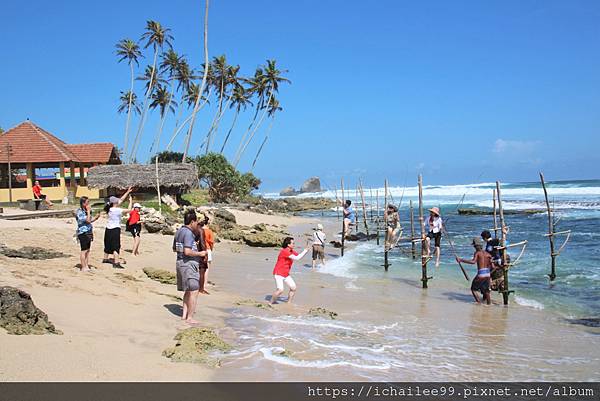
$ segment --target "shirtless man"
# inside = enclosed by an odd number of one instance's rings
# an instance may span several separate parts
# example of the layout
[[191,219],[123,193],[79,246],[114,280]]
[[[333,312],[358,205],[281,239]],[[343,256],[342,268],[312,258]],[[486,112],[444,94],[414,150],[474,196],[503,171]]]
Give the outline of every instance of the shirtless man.
[[481,292],[487,304],[490,305],[491,301],[490,292],[492,259],[490,254],[483,250],[483,245],[480,238],[477,237],[473,239],[472,244],[475,249],[475,252],[471,260],[455,257],[458,263],[477,264],[477,274],[472,282],[471,289],[472,294],[478,304],[481,302],[477,294],[477,290]]

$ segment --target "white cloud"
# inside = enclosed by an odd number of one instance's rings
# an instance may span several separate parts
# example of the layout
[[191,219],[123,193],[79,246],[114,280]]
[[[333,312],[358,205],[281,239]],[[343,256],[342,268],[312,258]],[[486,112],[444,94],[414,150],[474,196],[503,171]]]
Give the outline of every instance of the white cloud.
[[494,144],[493,152],[498,154],[505,153],[515,154],[517,153],[522,155],[531,153],[542,143],[539,141],[525,141],[511,140],[497,139]]

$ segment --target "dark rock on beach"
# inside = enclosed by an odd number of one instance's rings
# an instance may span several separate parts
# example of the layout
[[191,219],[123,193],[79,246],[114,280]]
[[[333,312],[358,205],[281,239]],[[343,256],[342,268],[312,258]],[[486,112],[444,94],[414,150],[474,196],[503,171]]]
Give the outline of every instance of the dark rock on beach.
[[27,246],[21,248],[17,250],[5,247],[4,245],[0,245],[0,254],[4,254],[2,255],[13,258],[20,258],[34,260],[40,260],[60,258],[70,256],[63,253],[50,250],[44,248]]
[[234,224],[236,223],[236,219],[234,214],[225,209],[217,209],[214,213],[214,217],[222,220],[230,222]]
[[146,275],[150,279],[157,281],[163,284],[169,284],[173,285],[176,284],[176,274],[167,270],[151,268],[144,268],[143,271]]
[[213,330],[204,328],[188,328],[178,333],[174,338],[176,342],[175,346],[167,349],[163,351],[163,356],[169,358],[174,362],[183,362],[198,363],[213,366],[220,366],[219,360],[211,357],[209,353],[213,351],[221,351],[223,352],[231,350],[231,346],[225,342],[215,334]]
[[377,238],[377,234],[370,234],[368,235],[362,232],[359,232],[355,234],[351,234],[347,235],[345,239],[348,241],[366,241]]
[[318,307],[314,308],[311,308],[308,312],[309,316],[323,317],[327,317],[333,320],[337,318],[338,314],[336,312],[330,311],[324,308]]
[[255,247],[280,247],[283,241],[286,236],[284,233],[273,231],[259,231],[254,233],[244,233],[243,238],[244,241],[247,245]]
[[572,324],[576,324],[585,326],[590,327],[600,327],[600,318],[581,318],[579,319],[568,319],[567,321]]
[[62,334],[48,319],[48,315],[35,306],[31,297],[28,293],[13,287],[0,287],[0,327],[3,327],[9,334],[20,335],[26,335],[33,334],[37,335],[44,334]]

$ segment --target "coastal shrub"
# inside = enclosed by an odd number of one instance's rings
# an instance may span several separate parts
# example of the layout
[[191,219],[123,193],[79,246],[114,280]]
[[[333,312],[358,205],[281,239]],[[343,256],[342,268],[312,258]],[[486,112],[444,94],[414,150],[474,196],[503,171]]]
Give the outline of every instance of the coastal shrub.
[[261,181],[251,173],[242,174],[231,165],[223,155],[215,153],[209,153],[205,155],[196,157],[194,161],[198,168],[199,181],[207,187],[210,199],[214,202],[222,202],[239,201],[245,199],[254,190],[258,189]]
[[181,163],[183,159],[183,152],[163,151],[152,156],[149,162],[151,163],[155,163],[156,159],[157,156],[158,158],[159,163]]

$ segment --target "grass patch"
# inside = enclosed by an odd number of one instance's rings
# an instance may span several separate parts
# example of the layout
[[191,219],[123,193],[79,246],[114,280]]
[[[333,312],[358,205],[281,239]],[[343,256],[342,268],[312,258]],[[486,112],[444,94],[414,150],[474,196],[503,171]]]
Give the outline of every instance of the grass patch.
[[208,191],[207,189],[196,189],[182,195],[182,199],[183,199],[189,202],[194,206],[200,206],[208,204],[210,201]]

